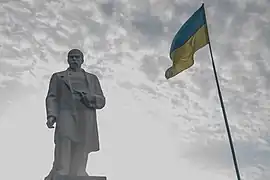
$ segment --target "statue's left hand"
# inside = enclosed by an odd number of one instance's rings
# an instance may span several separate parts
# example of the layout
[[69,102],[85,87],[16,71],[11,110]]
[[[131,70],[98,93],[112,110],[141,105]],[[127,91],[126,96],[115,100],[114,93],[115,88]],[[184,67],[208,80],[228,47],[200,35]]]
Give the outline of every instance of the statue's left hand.
[[95,96],[88,95],[85,93],[83,93],[81,94],[82,100],[88,107],[94,107],[94,105],[96,100]]

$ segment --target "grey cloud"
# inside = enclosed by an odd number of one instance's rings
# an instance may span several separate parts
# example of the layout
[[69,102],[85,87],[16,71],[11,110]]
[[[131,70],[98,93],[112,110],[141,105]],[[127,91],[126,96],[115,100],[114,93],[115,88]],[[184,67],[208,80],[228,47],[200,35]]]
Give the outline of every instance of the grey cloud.
[[110,2],[100,4],[101,11],[105,13],[108,17],[112,17],[113,14],[115,10],[115,4],[114,0],[113,0],[109,1]]
[[120,82],[122,83],[118,83],[120,87],[122,87],[129,90],[134,89],[138,89],[142,92],[144,93],[148,93],[155,97],[162,98],[160,97],[165,97],[164,94],[161,93],[156,91],[156,90],[149,86],[145,84],[135,85],[130,82]]
[[[6,86],[3,88],[2,86],[0,89],[1,99],[0,110],[0,114],[3,114],[9,106],[9,102],[13,102],[14,103],[19,102],[21,97],[24,97],[36,92],[38,90],[32,86],[26,86],[22,85],[16,80],[12,80],[4,83],[1,83],[1,85]],[[18,90],[19,88],[19,92]]]
[[[220,170],[224,169],[231,170],[234,174],[234,168],[232,156],[229,145],[228,141],[206,141],[205,144],[198,142],[197,141],[196,148],[192,148],[186,153],[183,156],[190,158],[192,161],[202,165],[207,169]],[[269,162],[267,158],[270,151],[260,150],[257,148],[258,144],[248,142],[234,141],[234,144],[239,167],[241,173],[247,173],[246,169],[250,167],[257,167],[262,170],[259,176],[263,177],[267,172],[269,166],[270,166]],[[253,179],[250,176],[249,179]],[[198,147],[199,144],[199,149]]]
[[269,70],[266,65],[266,62],[264,61],[260,58],[258,56],[260,55],[258,53],[257,56],[259,59],[255,58],[252,59],[255,60],[255,64],[256,64],[259,70],[258,71],[260,75],[261,75],[264,80],[266,86],[265,88],[269,89],[270,85],[270,74]]
[[[198,71],[196,71],[196,72],[191,78],[192,83],[193,83],[198,87],[199,87],[198,91],[196,93],[202,97],[205,98],[209,98],[210,94],[211,96],[211,91],[216,88],[215,82],[213,76],[213,72],[212,68],[206,68],[208,67],[203,68],[203,65],[202,65],[198,67]],[[197,59],[198,61],[200,60],[198,59]],[[210,65],[210,60],[209,63]]]
[[165,95],[162,94],[157,92],[152,88],[144,84],[140,85],[137,87],[144,91],[148,93],[158,97],[160,98]]
[[229,65],[233,63],[237,63],[239,61],[237,55],[233,52],[235,52],[234,45],[233,47],[234,43],[232,42],[226,42],[226,44],[221,43],[217,42],[214,42],[213,45],[213,54],[215,55],[219,55],[221,58],[214,59],[222,66],[224,66]]
[[109,27],[107,24],[102,24],[91,19],[88,19],[89,25],[89,34],[93,34],[92,33],[102,37],[102,35],[105,35]]
[[142,60],[141,70],[146,74],[150,81],[155,81],[160,74],[161,72],[163,75],[162,71],[164,71],[164,62],[168,61],[168,58],[162,56],[158,57],[155,57],[159,55],[151,55],[153,56],[146,55]]
[[[127,8],[126,4],[122,4],[118,2],[113,1],[105,4],[100,5],[100,8],[103,13],[109,18],[113,18],[125,28],[127,29],[129,33],[139,32],[141,36],[142,37],[136,37],[141,39],[140,40],[141,44],[145,44],[146,45],[150,43],[151,44],[157,43],[163,36],[164,34],[164,25],[160,18],[150,13],[150,4],[147,2],[140,1],[136,2],[136,8],[133,9],[129,11],[126,10]],[[132,27],[129,26],[129,20],[131,23]]]
[[[260,5],[258,1],[253,1],[255,2],[248,2],[246,3],[245,12],[249,13],[253,13],[262,14],[266,12],[267,10],[267,6],[261,5]],[[269,0],[268,3],[269,4],[270,4]]]
[[[258,37],[257,41],[259,41],[263,43],[268,47],[270,47],[270,35],[269,37],[270,31],[270,27],[269,23],[266,23],[268,22],[258,20],[257,26],[261,31],[260,37]],[[270,18],[269,16],[268,19]]]
[[125,88],[129,90],[133,89],[135,86],[136,88],[136,86],[129,82],[122,82],[124,83],[119,83],[120,86]]
[[184,13],[192,15],[197,8],[201,5],[193,2],[185,2],[177,3],[173,1],[171,1],[171,4],[165,6],[164,9],[168,10],[172,12],[172,16],[170,20],[164,22],[164,27],[168,27],[168,29],[167,34],[163,35],[166,36],[168,39],[169,37],[173,38],[173,37],[179,29],[184,22],[183,20],[183,23],[180,19],[180,17],[182,17]]
[[156,38],[160,39],[160,36],[162,36],[164,32],[164,26],[161,20],[156,16],[151,15],[148,11],[144,12],[133,12],[134,21],[133,19],[132,22],[132,23],[135,29],[137,29],[141,32],[143,36],[148,37],[146,38],[150,41],[149,43],[153,42],[151,41],[156,41],[155,37]]

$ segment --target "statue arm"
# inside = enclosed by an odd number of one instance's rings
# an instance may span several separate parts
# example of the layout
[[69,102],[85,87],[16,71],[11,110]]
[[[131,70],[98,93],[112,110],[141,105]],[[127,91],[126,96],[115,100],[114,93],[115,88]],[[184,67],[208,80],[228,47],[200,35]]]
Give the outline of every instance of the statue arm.
[[97,77],[97,76],[94,75],[95,89],[95,95],[94,93],[95,100],[95,105],[96,107],[94,108],[98,109],[102,109],[105,105],[106,103],[106,99],[103,93],[99,80]]
[[58,114],[58,110],[57,93],[57,75],[55,74],[53,74],[50,80],[48,92],[46,98],[46,107],[47,119],[49,119],[51,117],[57,118]]

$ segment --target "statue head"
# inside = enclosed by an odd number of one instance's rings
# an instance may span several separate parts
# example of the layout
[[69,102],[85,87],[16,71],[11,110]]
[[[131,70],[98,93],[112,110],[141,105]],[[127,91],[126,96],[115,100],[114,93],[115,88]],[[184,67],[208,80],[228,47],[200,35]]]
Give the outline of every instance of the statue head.
[[84,61],[84,57],[82,52],[78,49],[73,49],[69,51],[68,54],[68,63],[71,69],[75,69],[80,68]]

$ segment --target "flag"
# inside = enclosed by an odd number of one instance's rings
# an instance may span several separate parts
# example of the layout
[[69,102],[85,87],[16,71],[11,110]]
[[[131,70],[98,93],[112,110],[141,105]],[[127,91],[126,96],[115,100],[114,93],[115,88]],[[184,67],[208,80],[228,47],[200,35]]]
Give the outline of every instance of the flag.
[[166,70],[165,75],[167,79],[171,78],[175,76],[181,72],[191,67],[194,63],[194,56],[195,52],[209,43],[207,25],[205,13],[204,4],[202,4],[202,6],[184,23],[180,29],[176,34],[172,42],[170,50],[170,59],[172,60],[173,64],[171,67]]

